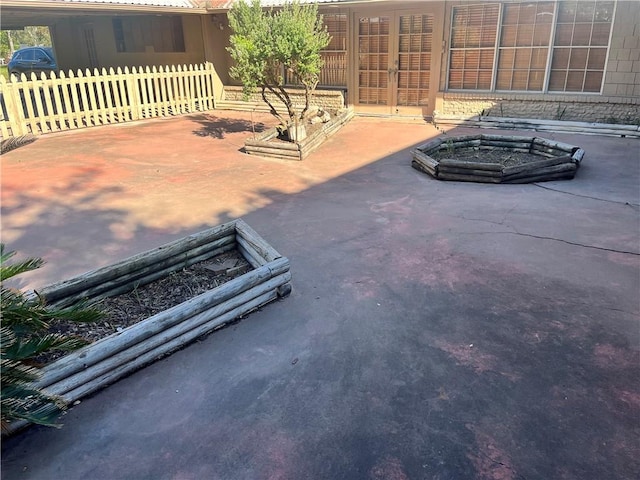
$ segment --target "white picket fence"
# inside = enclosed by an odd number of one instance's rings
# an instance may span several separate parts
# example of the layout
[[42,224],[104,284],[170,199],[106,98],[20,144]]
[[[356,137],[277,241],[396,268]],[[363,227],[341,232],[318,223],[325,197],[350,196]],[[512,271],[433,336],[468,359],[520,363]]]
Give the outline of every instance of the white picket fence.
[[214,70],[210,63],[161,67],[120,68],[98,69],[64,73],[37,76],[32,73],[30,78],[23,74],[18,78],[12,76],[10,82],[0,76],[0,134],[3,139],[30,134],[36,135],[67,130],[210,110],[215,109],[214,80]]

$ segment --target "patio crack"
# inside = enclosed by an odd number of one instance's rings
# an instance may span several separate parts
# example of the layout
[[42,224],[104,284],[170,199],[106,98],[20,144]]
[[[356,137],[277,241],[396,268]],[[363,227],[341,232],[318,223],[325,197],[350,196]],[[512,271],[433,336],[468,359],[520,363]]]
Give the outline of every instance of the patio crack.
[[510,233],[516,235],[533,238],[544,240],[550,240],[559,242],[575,246],[603,251],[640,256],[640,252],[635,252],[615,249],[585,244],[580,243],[553,237],[522,233],[514,229],[514,232],[503,232],[506,233]]
[[572,196],[591,199],[600,201],[610,203],[618,204],[632,207],[633,208],[640,208],[640,204],[633,203],[613,200],[610,200],[592,196],[579,194],[556,189],[546,186],[541,185],[537,183],[532,184],[543,189]]
[[[640,256],[640,253],[631,251],[615,249],[593,245],[584,244],[563,239],[552,237],[530,234],[514,231],[481,231],[479,232],[459,232],[459,234],[475,235],[508,234],[532,238],[538,239],[555,241],[574,246],[591,249],[616,253]],[[493,224],[504,226],[505,225],[495,222],[480,220],[475,220]]]

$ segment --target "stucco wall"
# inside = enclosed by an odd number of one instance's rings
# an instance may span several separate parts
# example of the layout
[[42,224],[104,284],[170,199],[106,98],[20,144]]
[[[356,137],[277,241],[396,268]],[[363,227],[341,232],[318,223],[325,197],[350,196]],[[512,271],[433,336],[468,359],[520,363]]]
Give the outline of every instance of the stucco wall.
[[98,62],[98,67],[151,66],[187,64],[199,64],[205,61],[203,36],[201,19],[199,15],[182,15],[185,47],[185,52],[117,52],[111,16],[72,17],[59,20],[52,28],[53,41],[59,66],[63,70],[88,68],[90,64],[84,41],[82,37],[82,30],[85,25],[90,25],[93,29]]

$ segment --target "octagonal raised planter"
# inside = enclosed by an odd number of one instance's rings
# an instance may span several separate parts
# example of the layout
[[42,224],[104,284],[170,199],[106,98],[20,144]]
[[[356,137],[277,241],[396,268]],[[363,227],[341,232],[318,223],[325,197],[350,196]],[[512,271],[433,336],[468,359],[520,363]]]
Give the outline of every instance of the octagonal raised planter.
[[274,128],[268,130],[259,136],[245,141],[245,149],[246,153],[256,155],[287,160],[293,160],[300,161],[307,157],[310,153],[316,149],[327,139],[334,134],[354,116],[354,111],[352,107],[343,110],[320,128],[309,134],[304,140],[296,142],[290,142],[278,140],[278,130]]
[[79,276],[43,289],[38,293],[50,303],[61,306],[70,305],[82,300],[96,301],[103,298],[125,293],[187,267],[236,248],[252,266],[252,270],[221,285],[65,356],[43,368],[43,374],[38,386],[70,403],[95,391],[214,330],[278,298],[289,294],[291,277],[289,260],[282,256],[242,220],[236,220],[181,239],[114,264]]
[[[426,173],[437,179],[489,183],[526,183],[573,178],[585,153],[580,147],[539,137],[478,134],[465,136],[438,138],[430,141],[412,150],[412,166],[417,169]],[[498,151],[527,153],[539,156],[540,160],[526,162],[519,165],[509,166],[493,162],[457,160],[454,155],[458,149],[474,149],[480,151]],[[431,157],[437,152],[446,152],[450,157],[438,159]]]

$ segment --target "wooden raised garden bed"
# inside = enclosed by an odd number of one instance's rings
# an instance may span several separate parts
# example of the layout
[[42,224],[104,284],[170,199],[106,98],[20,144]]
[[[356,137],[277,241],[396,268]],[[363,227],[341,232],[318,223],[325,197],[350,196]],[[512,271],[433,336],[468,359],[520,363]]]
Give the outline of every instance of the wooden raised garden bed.
[[586,152],[580,147],[539,137],[479,134],[454,137],[441,137],[430,141],[412,150],[412,166],[418,170],[422,171],[437,179],[489,183],[526,183],[573,178]]
[[97,390],[212,331],[278,298],[289,294],[291,277],[289,260],[282,256],[242,220],[235,220],[173,242],[111,265],[45,288],[38,293],[49,303],[64,306],[83,300],[95,301],[127,292],[190,266],[234,249],[238,250],[254,269],[223,284],[65,356],[44,367],[38,386],[70,403]]
[[324,141],[335,133],[354,116],[354,112],[353,108],[348,108],[334,116],[331,120],[315,130],[309,132],[309,135],[303,140],[299,142],[289,142],[278,139],[279,131],[275,128],[269,129],[258,137],[245,140],[245,149],[246,153],[260,156],[299,161],[304,159],[313,151],[319,147]]

